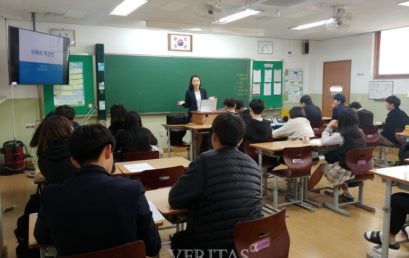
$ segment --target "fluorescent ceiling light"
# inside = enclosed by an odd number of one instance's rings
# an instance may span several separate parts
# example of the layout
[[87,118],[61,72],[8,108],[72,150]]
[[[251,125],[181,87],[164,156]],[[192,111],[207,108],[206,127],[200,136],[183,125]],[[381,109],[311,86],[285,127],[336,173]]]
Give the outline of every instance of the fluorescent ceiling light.
[[141,6],[147,2],[147,0],[125,0],[119,4],[110,14],[111,15],[127,16],[128,15]]
[[249,16],[255,15],[261,12],[261,11],[249,9],[246,9],[246,10],[238,12],[213,22],[213,23],[224,24],[232,22]]
[[409,1],[405,1],[405,2],[398,3],[398,5],[404,6],[408,6],[409,8]]
[[291,28],[289,29],[298,30],[303,30],[307,29],[324,25],[331,23],[335,21],[336,20],[332,18],[330,19],[324,20],[311,23],[301,25],[296,27]]

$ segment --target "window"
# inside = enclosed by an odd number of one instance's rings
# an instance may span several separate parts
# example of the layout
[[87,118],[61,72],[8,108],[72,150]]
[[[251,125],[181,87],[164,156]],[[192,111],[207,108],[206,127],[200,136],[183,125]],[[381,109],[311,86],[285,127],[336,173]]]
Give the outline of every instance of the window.
[[390,78],[394,79],[401,78],[409,78],[409,27],[405,27],[403,28],[395,29],[378,32],[376,32],[375,37],[375,51],[374,74],[374,79],[386,79]]

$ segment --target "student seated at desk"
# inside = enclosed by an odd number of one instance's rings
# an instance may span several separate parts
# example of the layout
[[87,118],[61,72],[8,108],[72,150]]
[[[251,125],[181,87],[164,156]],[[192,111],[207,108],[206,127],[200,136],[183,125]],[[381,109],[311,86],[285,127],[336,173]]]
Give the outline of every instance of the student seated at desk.
[[[396,236],[401,229],[409,242],[409,225],[405,225],[406,219],[409,212],[409,193],[399,192],[401,193],[396,193],[392,194],[391,199],[391,212],[390,223],[389,244],[389,248],[396,250],[400,248],[400,244],[396,242]],[[383,232],[377,231],[369,231],[364,233],[364,238],[368,241],[375,244],[382,245],[381,238]]]
[[259,99],[254,99],[249,103],[249,107],[251,119],[246,121],[246,132],[243,140],[248,140],[254,143],[264,142],[272,139],[272,135],[271,122],[262,118],[262,113],[265,108],[263,100]]
[[80,125],[78,122],[74,121],[76,113],[75,111],[71,106],[67,105],[61,105],[56,108],[54,114],[57,115],[63,116],[70,120],[72,122],[74,129],[76,129],[81,126]]
[[42,175],[44,176],[48,184],[61,184],[66,180],[74,176],[79,170],[72,165],[67,147],[68,138],[72,135],[74,129],[72,123],[66,118],[62,116],[58,116],[54,115],[48,119],[43,123],[39,138],[37,151],[38,161],[38,165]]
[[142,184],[138,181],[133,181],[123,178],[110,176],[113,165],[113,155],[114,139],[109,130],[101,125],[87,125],[77,129],[68,141],[68,148],[74,164],[82,169],[78,174],[61,185],[48,185],[41,192],[41,207],[35,227],[34,234],[38,244],[52,244],[56,247],[58,256],[75,255],[109,248],[138,240],[144,240],[147,256],[157,255],[161,246],[161,241],[145,196]]
[[[347,168],[346,161],[346,153],[351,149],[366,147],[363,131],[358,128],[359,120],[356,113],[349,108],[344,108],[339,110],[338,116],[338,120],[331,120],[324,131],[323,130],[321,141],[323,145],[339,145],[338,149],[325,154],[325,160],[329,163],[320,165],[317,169],[311,176],[308,185],[308,189],[312,189],[321,179],[324,174],[327,180],[328,180],[332,187],[336,187],[340,186],[343,191],[342,197],[346,200],[349,201],[353,199],[352,195],[349,191],[347,184],[345,182],[354,178],[354,174]],[[337,128],[336,132],[333,130]]]
[[110,111],[110,126],[108,127],[111,132],[114,137],[118,131],[123,128],[125,121],[127,113],[127,111],[124,105],[120,104],[115,104],[111,106]]
[[344,108],[346,108],[345,104],[346,98],[345,100],[345,96],[340,93],[336,93],[333,98],[333,102],[332,107],[333,107],[332,114],[332,120],[337,120],[338,118],[339,111]]
[[239,99],[237,99],[235,100],[236,104],[236,108],[235,109],[237,114],[239,114],[242,119],[246,124],[248,120],[251,119],[250,111],[249,108],[245,108],[244,105],[243,101]]
[[226,98],[223,103],[224,107],[224,111],[234,113],[236,113],[235,107],[236,109],[236,104],[235,99],[231,98]]
[[287,138],[290,140],[297,140],[302,139],[306,137],[315,137],[314,132],[309,122],[306,118],[305,112],[302,107],[292,107],[289,113],[290,117],[287,123],[286,123],[281,127],[273,131],[272,135],[274,139],[279,138]]
[[371,128],[374,126],[373,121],[373,113],[370,111],[363,108],[362,107],[360,103],[355,101],[349,104],[349,108],[350,108],[357,113],[359,120],[359,127],[362,129],[367,128]]
[[[188,170],[178,180],[169,193],[169,203],[172,208],[188,208],[187,231],[177,232],[170,241],[175,257],[181,257],[184,249],[198,249],[204,252],[204,257],[237,257],[230,254],[234,252],[233,233],[235,224],[240,221],[256,219],[261,217],[262,213],[260,185],[261,173],[257,163],[248,156],[237,150],[237,147],[240,143],[244,135],[245,127],[244,123],[240,117],[227,111],[218,115],[213,123],[211,139],[214,149],[200,154],[197,159],[190,163]],[[222,251],[223,255],[219,256]]]
[[313,103],[311,97],[308,95],[303,95],[300,100],[300,104],[302,108],[303,107],[306,114],[306,118],[309,120],[312,125],[317,125],[322,123],[322,113],[320,108]]
[[154,151],[158,150],[163,154],[158,146],[157,147],[158,142],[155,136],[151,133],[149,129],[142,127],[140,115],[137,112],[131,111],[127,113],[123,129],[119,130],[115,136],[116,142],[116,152],[123,152],[121,153],[130,152],[139,152]]

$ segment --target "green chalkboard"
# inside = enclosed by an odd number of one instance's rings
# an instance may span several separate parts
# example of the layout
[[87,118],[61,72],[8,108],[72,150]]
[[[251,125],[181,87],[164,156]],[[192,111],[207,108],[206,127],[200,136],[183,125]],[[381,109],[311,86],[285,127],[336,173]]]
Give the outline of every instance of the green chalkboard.
[[282,89],[283,67],[283,61],[252,61],[252,98],[259,98],[263,100],[265,104],[266,108],[282,108]]
[[93,71],[93,56],[87,55],[69,55],[69,68],[70,66],[69,79],[70,85],[65,86],[44,85],[43,89],[44,101],[44,110],[46,114],[55,109],[55,107],[64,104],[68,104],[73,107],[77,115],[87,115],[90,110],[89,104],[95,105],[95,99],[94,80]]
[[146,113],[186,112],[185,108],[176,105],[178,100],[184,100],[185,95],[191,75],[196,74],[201,78],[201,86],[207,90],[208,96],[216,96],[218,99],[218,108],[222,107],[222,103],[224,99],[230,97],[242,99],[246,104],[250,97],[250,84],[249,80],[250,76],[250,59],[220,59],[198,58],[172,57],[135,56],[119,55],[111,55],[107,54],[105,57],[105,79],[107,110],[112,104],[119,103],[124,104],[128,109]]

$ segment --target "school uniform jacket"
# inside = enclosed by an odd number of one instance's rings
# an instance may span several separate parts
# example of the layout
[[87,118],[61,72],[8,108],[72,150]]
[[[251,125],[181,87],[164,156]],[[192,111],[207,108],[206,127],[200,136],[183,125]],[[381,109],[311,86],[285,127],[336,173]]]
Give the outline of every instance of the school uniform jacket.
[[395,137],[395,132],[398,131],[403,131],[405,127],[405,125],[409,124],[409,118],[407,114],[405,112],[398,108],[394,108],[388,113],[383,130],[381,134],[390,141],[396,144],[399,144],[398,140]]
[[61,185],[48,185],[41,191],[41,207],[35,229],[34,234],[39,244],[53,244],[56,248],[59,256],[64,256],[85,253],[113,247],[137,240],[144,240],[147,256],[154,256],[159,252],[161,245],[160,237],[153,221],[151,212],[144,194],[143,185],[138,181],[133,181],[123,178],[110,176],[102,167],[94,165],[88,165],[83,167],[78,174]]
[[[188,116],[190,122],[191,116],[191,111],[197,111],[199,107],[198,106],[198,102],[197,104],[195,93],[193,89],[189,89],[186,91],[185,98],[185,103],[182,105],[187,108],[188,108]],[[203,100],[208,98],[207,96],[207,92],[205,89],[201,88],[200,89],[201,99]]]

